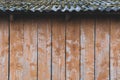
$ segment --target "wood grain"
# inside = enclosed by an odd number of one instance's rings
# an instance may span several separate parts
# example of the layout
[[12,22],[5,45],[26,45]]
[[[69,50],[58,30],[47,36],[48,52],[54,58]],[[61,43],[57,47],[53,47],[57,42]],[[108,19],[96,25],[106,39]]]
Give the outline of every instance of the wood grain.
[[109,52],[111,52],[110,59],[110,63],[111,61],[110,68],[111,73],[110,77],[111,75],[111,80],[119,80],[120,78],[120,19],[118,18],[112,18],[111,23],[111,49],[110,47],[111,51]]
[[96,58],[95,63],[95,80],[109,80],[109,40],[110,34],[109,33],[110,23],[109,18],[107,18],[105,17],[104,19],[99,17],[95,18],[97,19],[96,22],[96,36],[95,45],[96,43],[95,48],[95,52],[96,50],[95,55],[95,60]]
[[[10,76],[10,80],[64,80],[95,80],[109,80],[119,80],[120,78],[120,44],[120,19],[115,17],[110,19],[111,18],[105,17],[104,18],[96,17],[96,22],[95,24],[94,18],[82,17],[78,18],[74,17],[69,17],[69,15],[66,22],[63,17],[59,16],[53,17],[51,22],[51,19],[47,17],[34,18],[29,16],[29,17],[14,16],[14,17],[13,21],[10,21],[10,35],[9,32],[9,25],[8,18],[1,18],[0,21],[0,80],[8,80],[9,74]],[[10,67],[10,75],[9,72],[8,68],[9,69]],[[10,44],[9,41],[9,36],[10,38]],[[10,66],[9,66],[9,62],[10,60]],[[10,51],[9,53],[9,49],[10,47]],[[9,55],[10,52],[10,56]]]
[[66,80],[79,80],[80,78],[80,50],[79,52],[80,44],[80,26],[79,22],[80,24],[79,20],[77,20],[73,18],[71,20],[67,21],[66,34]]
[[[26,21],[29,19],[19,18],[18,20],[18,18],[13,22],[11,22],[10,29],[10,80],[36,80],[37,78],[37,27],[35,23],[36,22],[30,21]],[[25,20],[24,22],[22,21]]]
[[9,35],[8,27],[9,23],[8,25],[8,18],[6,17],[2,17],[0,20],[0,80],[8,80],[8,53],[9,55],[8,50],[8,45],[9,47],[8,42],[8,33]]
[[94,80],[94,18],[89,18],[85,17],[87,18],[82,18],[81,21],[81,80]]
[[23,45],[24,43],[23,48],[23,60],[25,61],[22,62],[23,66],[23,71],[24,69],[23,74],[23,78],[24,76],[23,80],[37,80],[37,25],[35,17],[34,19],[29,18],[31,19],[23,19],[26,20],[22,23],[24,23],[24,41]]
[[19,79],[23,78],[23,70],[24,72],[23,67],[23,61],[24,63],[23,56],[23,39],[24,37],[23,24],[21,20],[18,19],[16,20],[15,21],[10,23],[10,80],[21,80]]
[[61,18],[57,18],[55,17],[52,21],[52,26],[53,24],[52,29],[52,80],[65,80],[65,27],[64,20]]
[[40,18],[38,22],[38,80],[45,80],[43,79],[47,80],[51,80],[51,22],[49,17],[47,20],[42,18],[43,19]]

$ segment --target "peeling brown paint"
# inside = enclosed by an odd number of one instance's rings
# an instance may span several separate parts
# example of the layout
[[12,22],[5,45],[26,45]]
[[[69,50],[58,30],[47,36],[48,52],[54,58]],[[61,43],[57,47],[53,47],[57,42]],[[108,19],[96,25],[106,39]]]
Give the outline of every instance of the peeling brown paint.
[[104,21],[102,18],[98,17],[97,16],[96,23],[96,39],[95,46],[96,44],[95,51],[95,60],[96,58],[95,63],[95,71],[96,75],[95,73],[96,77],[95,75],[96,80],[109,80],[109,64],[110,66],[109,61],[109,43],[110,39],[109,41],[110,31],[109,32],[110,28],[110,22],[109,18],[105,18]]
[[[74,19],[72,20],[67,22],[66,33],[66,80],[79,80],[80,78],[80,53],[79,49],[80,43],[80,26],[79,22]],[[74,22],[75,20],[75,24]]]

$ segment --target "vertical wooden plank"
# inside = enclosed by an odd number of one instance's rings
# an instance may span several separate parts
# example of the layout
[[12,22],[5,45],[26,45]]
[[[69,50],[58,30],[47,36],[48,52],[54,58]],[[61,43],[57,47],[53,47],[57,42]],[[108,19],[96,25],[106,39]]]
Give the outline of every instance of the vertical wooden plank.
[[109,18],[105,17],[104,19],[102,18],[97,17],[96,20],[97,18],[96,23],[96,43],[95,47],[96,45],[95,52],[96,50],[95,54],[96,52],[95,57],[96,60],[95,61],[95,76],[96,74],[95,79],[98,80],[109,80],[109,39],[110,33],[109,35],[110,22]]
[[66,80],[80,80],[80,52],[79,47],[80,49],[79,45],[80,47],[80,29],[79,31],[80,27],[80,22],[79,18],[78,20],[74,18],[70,19],[72,20],[67,21],[66,34]]
[[23,19],[23,16],[22,19],[20,17],[18,18],[12,22],[11,21],[10,30],[10,80],[36,80],[37,78],[37,28],[35,22],[29,21],[27,20],[29,19]]
[[59,17],[55,18],[57,17],[55,17],[52,22],[52,26],[53,24],[52,29],[52,79],[55,80],[65,80],[65,28],[64,19]]
[[23,78],[22,76],[24,75],[22,74],[24,70],[23,69],[23,61],[24,63],[23,56],[23,40],[24,36],[23,31],[23,24],[21,20],[20,19],[16,19],[13,23],[13,20],[10,24],[10,80],[19,80]]
[[119,80],[120,78],[120,20],[117,16],[117,18],[112,18],[111,23],[111,52],[110,59],[111,65],[110,63],[111,68],[110,69],[111,73],[110,77],[111,75],[111,80]]
[[23,80],[37,80],[37,22],[36,24],[37,19],[35,18],[30,17],[30,18],[23,19],[24,23],[23,21],[24,25],[24,38],[23,53],[23,60],[24,58],[23,63],[22,61],[24,71],[23,72]]
[[43,79],[47,80],[51,80],[51,22],[49,18],[44,18],[46,19],[40,18],[38,22],[38,80],[45,80]]
[[9,47],[8,42],[8,33],[9,35],[8,30],[8,24],[9,26],[8,22],[8,18],[4,17],[0,19],[0,80],[8,80],[8,45]]
[[81,80],[94,80],[94,18],[90,18],[84,17],[86,18],[82,18],[81,21]]

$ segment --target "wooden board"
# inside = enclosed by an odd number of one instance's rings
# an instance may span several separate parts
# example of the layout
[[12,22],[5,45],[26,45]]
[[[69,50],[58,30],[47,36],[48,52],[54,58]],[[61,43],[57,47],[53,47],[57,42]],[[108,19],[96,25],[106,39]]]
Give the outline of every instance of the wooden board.
[[[15,22],[11,22],[10,29],[10,80],[36,80],[37,78],[37,28],[35,22],[31,21],[27,21],[27,19],[15,18],[17,19],[13,21]],[[23,21],[24,19],[24,23]]]
[[9,26],[8,22],[8,18],[4,17],[3,16],[0,20],[0,80],[8,80],[8,53],[9,55],[8,50],[9,47],[8,42],[9,44],[8,37],[9,32],[8,29],[8,24]]
[[24,63],[23,56],[23,40],[24,36],[23,29],[23,22],[22,24],[21,20],[15,20],[15,21],[10,23],[10,80],[19,80],[24,77],[21,76],[24,74],[22,74],[24,70],[23,69],[23,61]]
[[22,76],[24,76],[23,80],[37,80],[37,22],[36,24],[37,20],[34,18],[29,18],[29,20],[27,19],[23,19],[26,21],[22,23],[24,23],[24,41],[23,45],[24,43],[23,48],[23,55],[24,61],[22,62],[23,66],[23,71],[24,69],[23,73],[24,75]]
[[94,18],[89,18],[85,17],[87,18],[82,18],[81,21],[81,80],[94,80]]
[[67,21],[66,34],[66,80],[80,80],[80,23],[79,25],[80,21],[79,23],[80,20],[78,20],[78,21],[73,18],[72,19]]
[[105,19],[99,17],[95,18],[97,19],[96,22],[96,34],[94,35],[96,35],[95,39],[96,37],[95,42],[95,79],[98,80],[109,80],[109,40],[110,34],[109,33],[110,23],[109,18],[105,18]]
[[64,20],[59,17],[60,18],[56,17],[58,18],[55,17],[52,21],[52,80],[65,80],[65,27]]
[[39,21],[38,19],[38,80],[45,80],[43,79],[47,80],[51,80],[51,22],[49,18],[47,20],[42,18],[41,17]]
[[111,52],[110,59],[110,63],[111,61],[110,68],[111,73],[110,77],[111,75],[111,80],[119,80],[120,78],[120,19],[118,18],[112,18],[111,23],[111,49],[110,47],[111,51],[109,52]]

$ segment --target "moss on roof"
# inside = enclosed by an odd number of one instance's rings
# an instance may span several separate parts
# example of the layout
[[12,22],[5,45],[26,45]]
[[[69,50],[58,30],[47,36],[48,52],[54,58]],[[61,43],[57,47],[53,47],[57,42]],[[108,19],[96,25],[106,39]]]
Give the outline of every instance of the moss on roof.
[[97,10],[102,11],[119,11],[120,9],[120,0],[21,0],[23,1],[19,0],[0,0],[0,10],[4,11],[8,10],[11,11],[20,11],[22,10],[27,11],[29,10],[34,12],[35,11],[41,11],[39,12],[48,11],[63,11],[61,12],[68,11],[70,12],[75,11],[79,12],[82,11],[93,11]]

